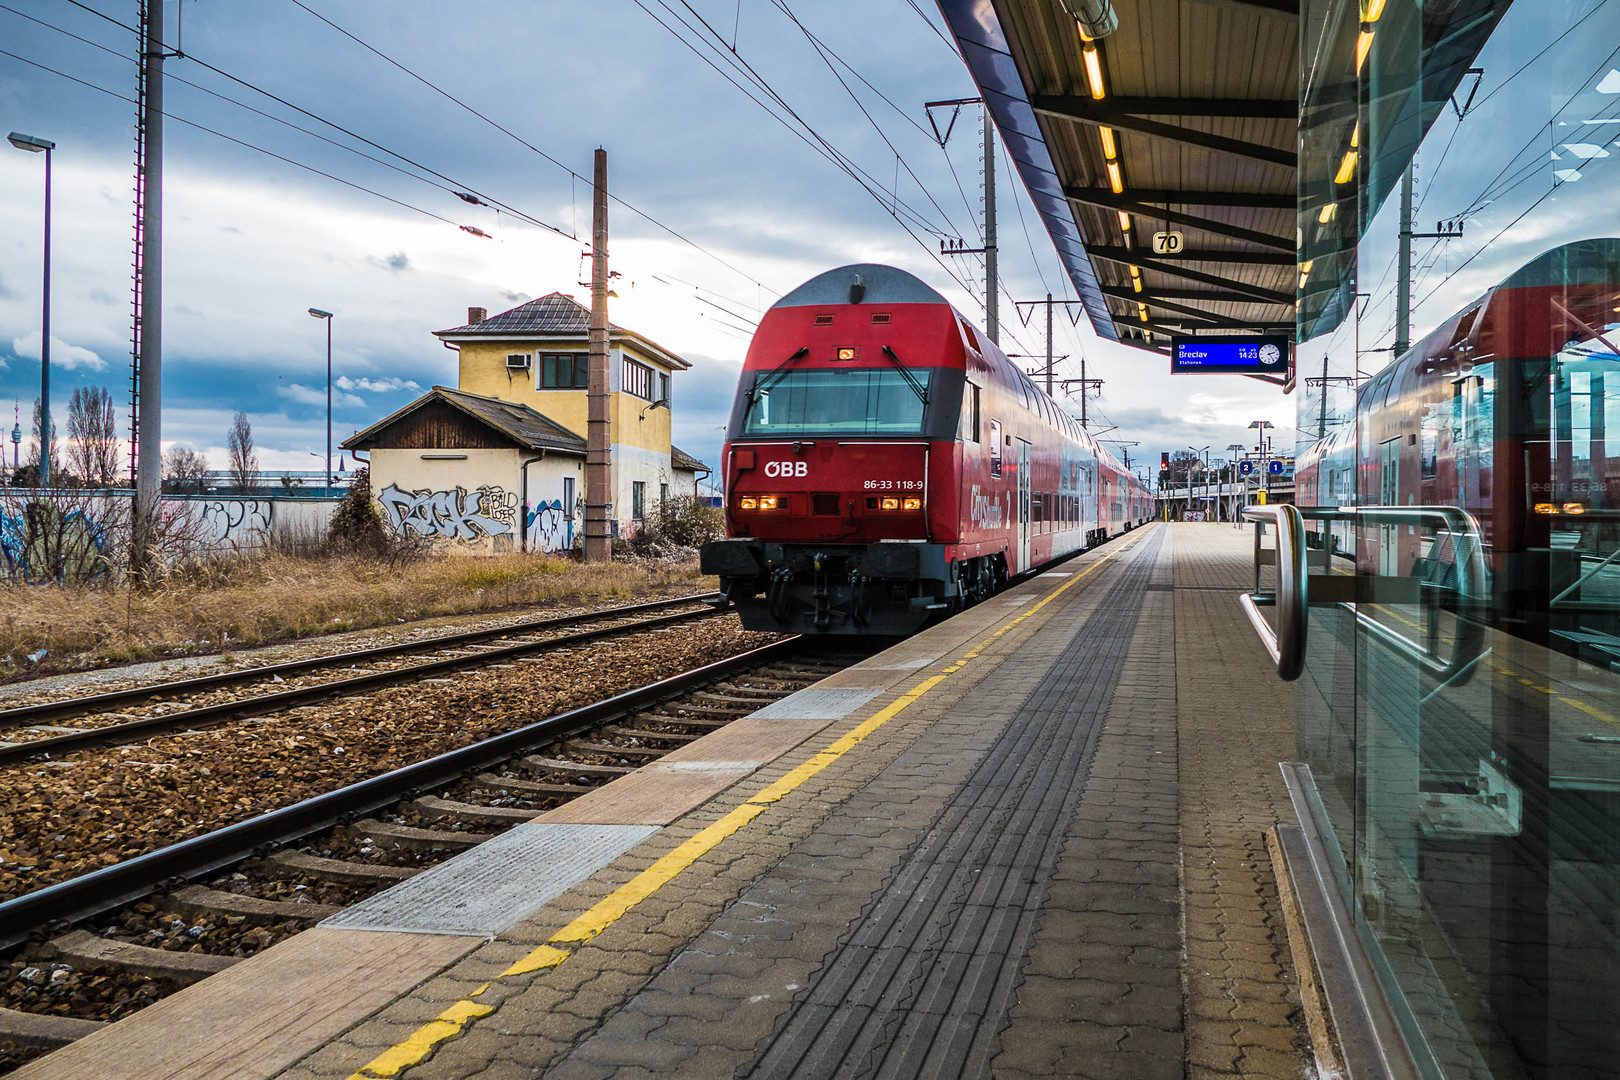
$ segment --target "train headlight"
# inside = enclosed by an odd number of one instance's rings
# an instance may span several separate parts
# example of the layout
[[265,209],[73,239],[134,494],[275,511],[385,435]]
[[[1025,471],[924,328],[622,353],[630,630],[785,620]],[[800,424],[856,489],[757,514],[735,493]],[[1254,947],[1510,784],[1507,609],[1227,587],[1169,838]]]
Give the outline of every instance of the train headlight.
[[742,497],[739,502],[739,508],[743,510],[754,510],[758,508],[758,500],[754,497]]
[[1563,513],[1573,515],[1583,514],[1586,508],[1583,503],[1575,502],[1563,503]]
[[1557,504],[1548,502],[1541,502],[1534,505],[1534,513],[1541,515],[1556,515],[1559,511]]
[[923,506],[921,497],[906,497],[903,501],[903,509],[907,511],[917,511],[921,510]]
[[779,505],[779,497],[774,495],[764,495],[759,497],[759,509],[763,511],[772,511],[778,509]]
[[901,500],[897,497],[883,497],[880,502],[880,508],[885,511],[892,511],[899,510],[901,505]]

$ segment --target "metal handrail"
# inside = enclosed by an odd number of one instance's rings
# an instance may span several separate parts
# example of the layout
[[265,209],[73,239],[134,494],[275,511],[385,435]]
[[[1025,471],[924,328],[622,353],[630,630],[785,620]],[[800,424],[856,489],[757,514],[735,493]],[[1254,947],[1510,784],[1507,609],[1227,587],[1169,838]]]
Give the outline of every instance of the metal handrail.
[[[1245,519],[1255,523],[1255,590],[1239,595],[1239,602],[1276,666],[1278,677],[1292,682],[1302,674],[1305,660],[1308,624],[1308,589],[1302,517],[1298,509],[1289,504],[1245,506],[1242,512]],[[1260,554],[1262,529],[1267,522],[1276,525],[1278,590],[1272,594],[1262,593],[1260,586]],[[1275,630],[1260,611],[1261,606],[1275,607],[1277,612]]]
[[1445,686],[1466,683],[1479,659],[1487,652],[1485,620],[1476,617],[1478,606],[1487,602],[1489,586],[1479,525],[1474,516],[1459,507],[1442,505],[1343,507],[1333,511],[1305,511],[1305,516],[1321,520],[1357,520],[1365,523],[1414,527],[1430,526],[1451,536],[1457,573],[1458,599],[1456,638],[1450,657],[1443,657],[1356,607],[1357,624],[1387,646],[1407,656],[1438,682],[1425,699]]

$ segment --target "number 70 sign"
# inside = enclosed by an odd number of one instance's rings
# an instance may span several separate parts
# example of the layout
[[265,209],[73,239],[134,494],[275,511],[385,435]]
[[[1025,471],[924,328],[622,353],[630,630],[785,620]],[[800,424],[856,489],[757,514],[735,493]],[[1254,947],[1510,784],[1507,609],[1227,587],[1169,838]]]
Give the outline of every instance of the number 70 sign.
[[1154,254],[1165,255],[1173,255],[1178,254],[1184,249],[1184,237],[1181,231],[1155,232],[1152,238],[1152,249]]

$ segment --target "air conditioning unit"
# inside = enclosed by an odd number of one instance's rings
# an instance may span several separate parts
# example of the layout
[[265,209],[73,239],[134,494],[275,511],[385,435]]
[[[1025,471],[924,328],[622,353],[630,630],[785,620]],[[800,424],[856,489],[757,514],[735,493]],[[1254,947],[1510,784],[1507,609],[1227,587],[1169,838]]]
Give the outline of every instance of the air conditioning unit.
[[506,367],[509,371],[516,370],[521,370],[525,371],[529,369],[531,360],[530,354],[524,353],[515,353],[506,355]]

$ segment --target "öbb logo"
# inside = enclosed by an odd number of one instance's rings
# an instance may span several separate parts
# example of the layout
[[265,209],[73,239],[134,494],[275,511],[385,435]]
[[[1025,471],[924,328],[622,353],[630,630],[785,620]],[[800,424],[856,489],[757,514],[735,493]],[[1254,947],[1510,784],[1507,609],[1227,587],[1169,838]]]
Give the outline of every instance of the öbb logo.
[[800,460],[798,461],[774,461],[768,462],[763,466],[766,477],[807,477],[807,461]]

